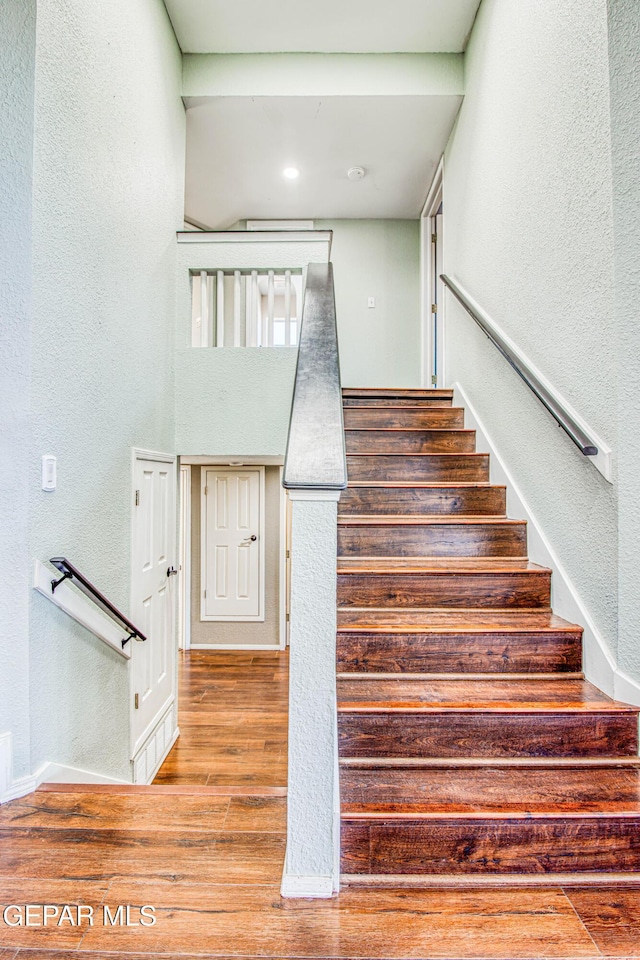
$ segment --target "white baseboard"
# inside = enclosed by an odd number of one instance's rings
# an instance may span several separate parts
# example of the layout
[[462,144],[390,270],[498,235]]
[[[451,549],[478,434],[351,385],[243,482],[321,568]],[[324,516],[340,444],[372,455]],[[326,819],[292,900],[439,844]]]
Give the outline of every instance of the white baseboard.
[[132,781],[107,776],[96,772],[57,763],[46,763],[38,772],[35,778],[38,786],[43,783],[105,784],[130,785]]
[[285,898],[305,898],[324,899],[331,898],[336,891],[333,878],[329,876],[304,876],[290,875],[285,873],[282,878],[281,889],[281,895]]
[[508,513],[513,518],[526,520],[528,525],[528,539],[530,560],[552,569],[552,604],[555,612],[560,616],[583,627],[583,653],[584,671],[587,678],[607,694],[635,705],[640,705],[640,684],[618,670],[613,656],[591,617],[582,599],[558,558],[538,521],[531,511],[492,439],[460,384],[453,383],[454,404],[465,408],[465,427],[476,430],[477,450],[491,454],[491,482],[506,485]]
[[177,704],[173,698],[166,708],[159,717],[132,758],[133,783],[147,785],[152,783],[160,767],[179,736],[179,729],[177,725]]
[[196,644],[192,643],[189,648],[192,650],[210,650],[233,651],[268,651],[272,652],[286,649],[278,644]]

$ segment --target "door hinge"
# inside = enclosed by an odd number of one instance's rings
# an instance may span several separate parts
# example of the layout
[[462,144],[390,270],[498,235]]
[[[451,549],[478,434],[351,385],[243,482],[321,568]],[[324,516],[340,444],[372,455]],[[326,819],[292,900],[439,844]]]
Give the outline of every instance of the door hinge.
[[436,304],[432,304],[431,310],[432,312],[432,314],[437,314],[438,310],[438,309]]
[[205,486],[204,491],[204,495],[207,496],[208,494],[208,486]]
[[286,616],[286,622],[289,622],[290,620],[290,613],[287,613]]
[[203,592],[203,597],[206,598],[207,594],[206,588]]
[[437,377],[436,375],[432,375],[431,377],[431,381],[432,385],[436,385],[437,383]]
[[437,233],[433,233],[432,236],[432,243],[436,243],[438,239],[438,237]]
[[135,692],[134,699],[134,707],[136,710],[139,709],[139,694]]
[[290,559],[290,551],[288,550],[286,550],[286,559]]
[[139,507],[140,501],[140,491],[138,488],[135,492],[135,505]]

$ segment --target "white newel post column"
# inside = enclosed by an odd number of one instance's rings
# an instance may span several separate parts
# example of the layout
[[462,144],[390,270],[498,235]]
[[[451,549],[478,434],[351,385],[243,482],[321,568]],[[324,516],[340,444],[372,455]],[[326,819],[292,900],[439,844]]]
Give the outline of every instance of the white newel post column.
[[287,849],[281,893],[285,897],[331,897],[339,888],[339,799],[336,688],[336,593],[337,503],[340,491],[318,490],[289,490],[292,503],[291,555],[289,747]]

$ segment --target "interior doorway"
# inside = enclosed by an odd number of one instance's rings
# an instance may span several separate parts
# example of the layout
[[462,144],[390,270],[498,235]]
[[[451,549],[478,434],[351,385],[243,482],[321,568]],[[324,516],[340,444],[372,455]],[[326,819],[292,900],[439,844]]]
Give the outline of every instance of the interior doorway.
[[443,166],[444,161],[441,159],[421,214],[421,303],[423,344],[422,375],[423,387],[441,388],[445,386],[444,313],[444,286],[440,278],[443,271],[444,233]]
[[181,549],[179,588],[180,632],[188,641],[181,644],[184,649],[207,650],[282,650],[287,646],[288,605],[289,526],[286,494],[281,484],[282,462],[255,462],[249,457],[243,463],[216,458],[182,456],[181,461],[180,545]]

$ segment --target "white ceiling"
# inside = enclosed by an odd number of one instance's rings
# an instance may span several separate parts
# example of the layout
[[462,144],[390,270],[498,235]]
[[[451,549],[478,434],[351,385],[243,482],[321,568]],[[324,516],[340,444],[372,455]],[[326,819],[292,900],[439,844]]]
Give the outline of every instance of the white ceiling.
[[[417,218],[438,161],[444,149],[460,103],[459,96],[395,97],[272,97],[266,98],[232,97],[191,100],[187,124],[186,216],[215,229],[225,229],[241,219]],[[366,169],[365,179],[354,182],[347,179],[347,169],[358,164]],[[301,172],[299,180],[287,181],[281,175],[285,166],[297,166]]]
[[462,52],[481,0],[321,0],[176,0],[164,0],[183,52],[199,53],[320,52],[392,52]]

